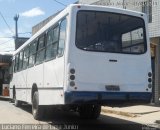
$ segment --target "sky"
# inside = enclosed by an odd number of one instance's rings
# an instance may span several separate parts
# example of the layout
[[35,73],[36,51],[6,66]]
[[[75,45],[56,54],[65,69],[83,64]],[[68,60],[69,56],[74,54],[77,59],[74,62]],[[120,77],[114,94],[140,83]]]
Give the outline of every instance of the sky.
[[14,41],[13,37],[15,34],[15,23],[14,19],[13,19],[16,14],[19,14],[18,27],[19,38],[20,37],[31,37],[31,35],[32,27],[46,18],[63,9],[68,5],[77,1],[78,0],[0,0],[0,52],[5,51],[10,51],[14,50]]

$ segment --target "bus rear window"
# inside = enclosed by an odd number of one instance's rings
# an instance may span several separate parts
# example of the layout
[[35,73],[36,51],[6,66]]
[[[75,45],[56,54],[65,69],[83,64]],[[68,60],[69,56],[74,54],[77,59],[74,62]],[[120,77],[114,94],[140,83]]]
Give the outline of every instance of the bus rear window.
[[121,14],[115,13],[104,12],[96,11],[79,11],[77,15],[77,19],[76,40],[76,46],[81,49],[88,51],[109,52],[113,53],[142,54],[146,52],[147,46],[145,34],[145,31],[144,20],[140,18],[128,15]]

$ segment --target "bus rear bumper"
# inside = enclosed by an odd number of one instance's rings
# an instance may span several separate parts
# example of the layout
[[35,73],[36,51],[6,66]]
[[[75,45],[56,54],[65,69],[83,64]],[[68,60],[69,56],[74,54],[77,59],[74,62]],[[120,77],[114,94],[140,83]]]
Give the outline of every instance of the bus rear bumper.
[[65,92],[65,104],[97,104],[105,105],[123,103],[149,103],[151,100],[152,94],[149,92]]

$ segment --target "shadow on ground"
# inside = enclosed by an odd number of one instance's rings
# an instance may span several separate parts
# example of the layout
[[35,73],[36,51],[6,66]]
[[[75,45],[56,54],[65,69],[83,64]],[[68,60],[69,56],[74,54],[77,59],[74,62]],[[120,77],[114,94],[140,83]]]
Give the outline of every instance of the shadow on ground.
[[[147,129],[147,127],[140,124],[135,123],[130,121],[124,120],[109,116],[105,115],[101,115],[97,120],[88,120],[80,119],[77,113],[73,112],[63,111],[47,111],[43,120],[40,121],[47,123],[53,128],[51,129],[65,130],[63,129],[74,130],[95,130],[140,130],[144,129],[143,130]],[[26,105],[26,104],[19,107],[23,110],[31,114],[32,114],[32,109],[31,105]]]

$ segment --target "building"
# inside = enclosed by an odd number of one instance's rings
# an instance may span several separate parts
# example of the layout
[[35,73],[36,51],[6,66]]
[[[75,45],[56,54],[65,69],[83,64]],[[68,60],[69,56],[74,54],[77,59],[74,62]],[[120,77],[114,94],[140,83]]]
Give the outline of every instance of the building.
[[16,50],[26,42],[29,38],[23,37],[17,37],[15,40],[15,50]]
[[79,3],[84,4],[100,5],[107,6],[115,7],[120,8],[132,10],[137,11],[139,11],[147,14],[149,25],[148,23],[149,30],[149,34],[151,46],[152,63],[153,77],[154,78],[153,83],[153,101],[157,104],[159,104],[160,102],[159,100],[160,96],[160,0],[79,0]]
[[44,26],[49,22],[62,11],[58,11],[58,12],[52,15],[46,19],[42,21],[36,25],[32,27],[32,35],[33,35],[37,32]]
[[[32,27],[32,35],[33,35],[37,32],[44,26],[49,22],[63,10],[61,10],[59,11],[45,19],[39,23]],[[78,1],[73,4],[78,4],[79,2]]]

